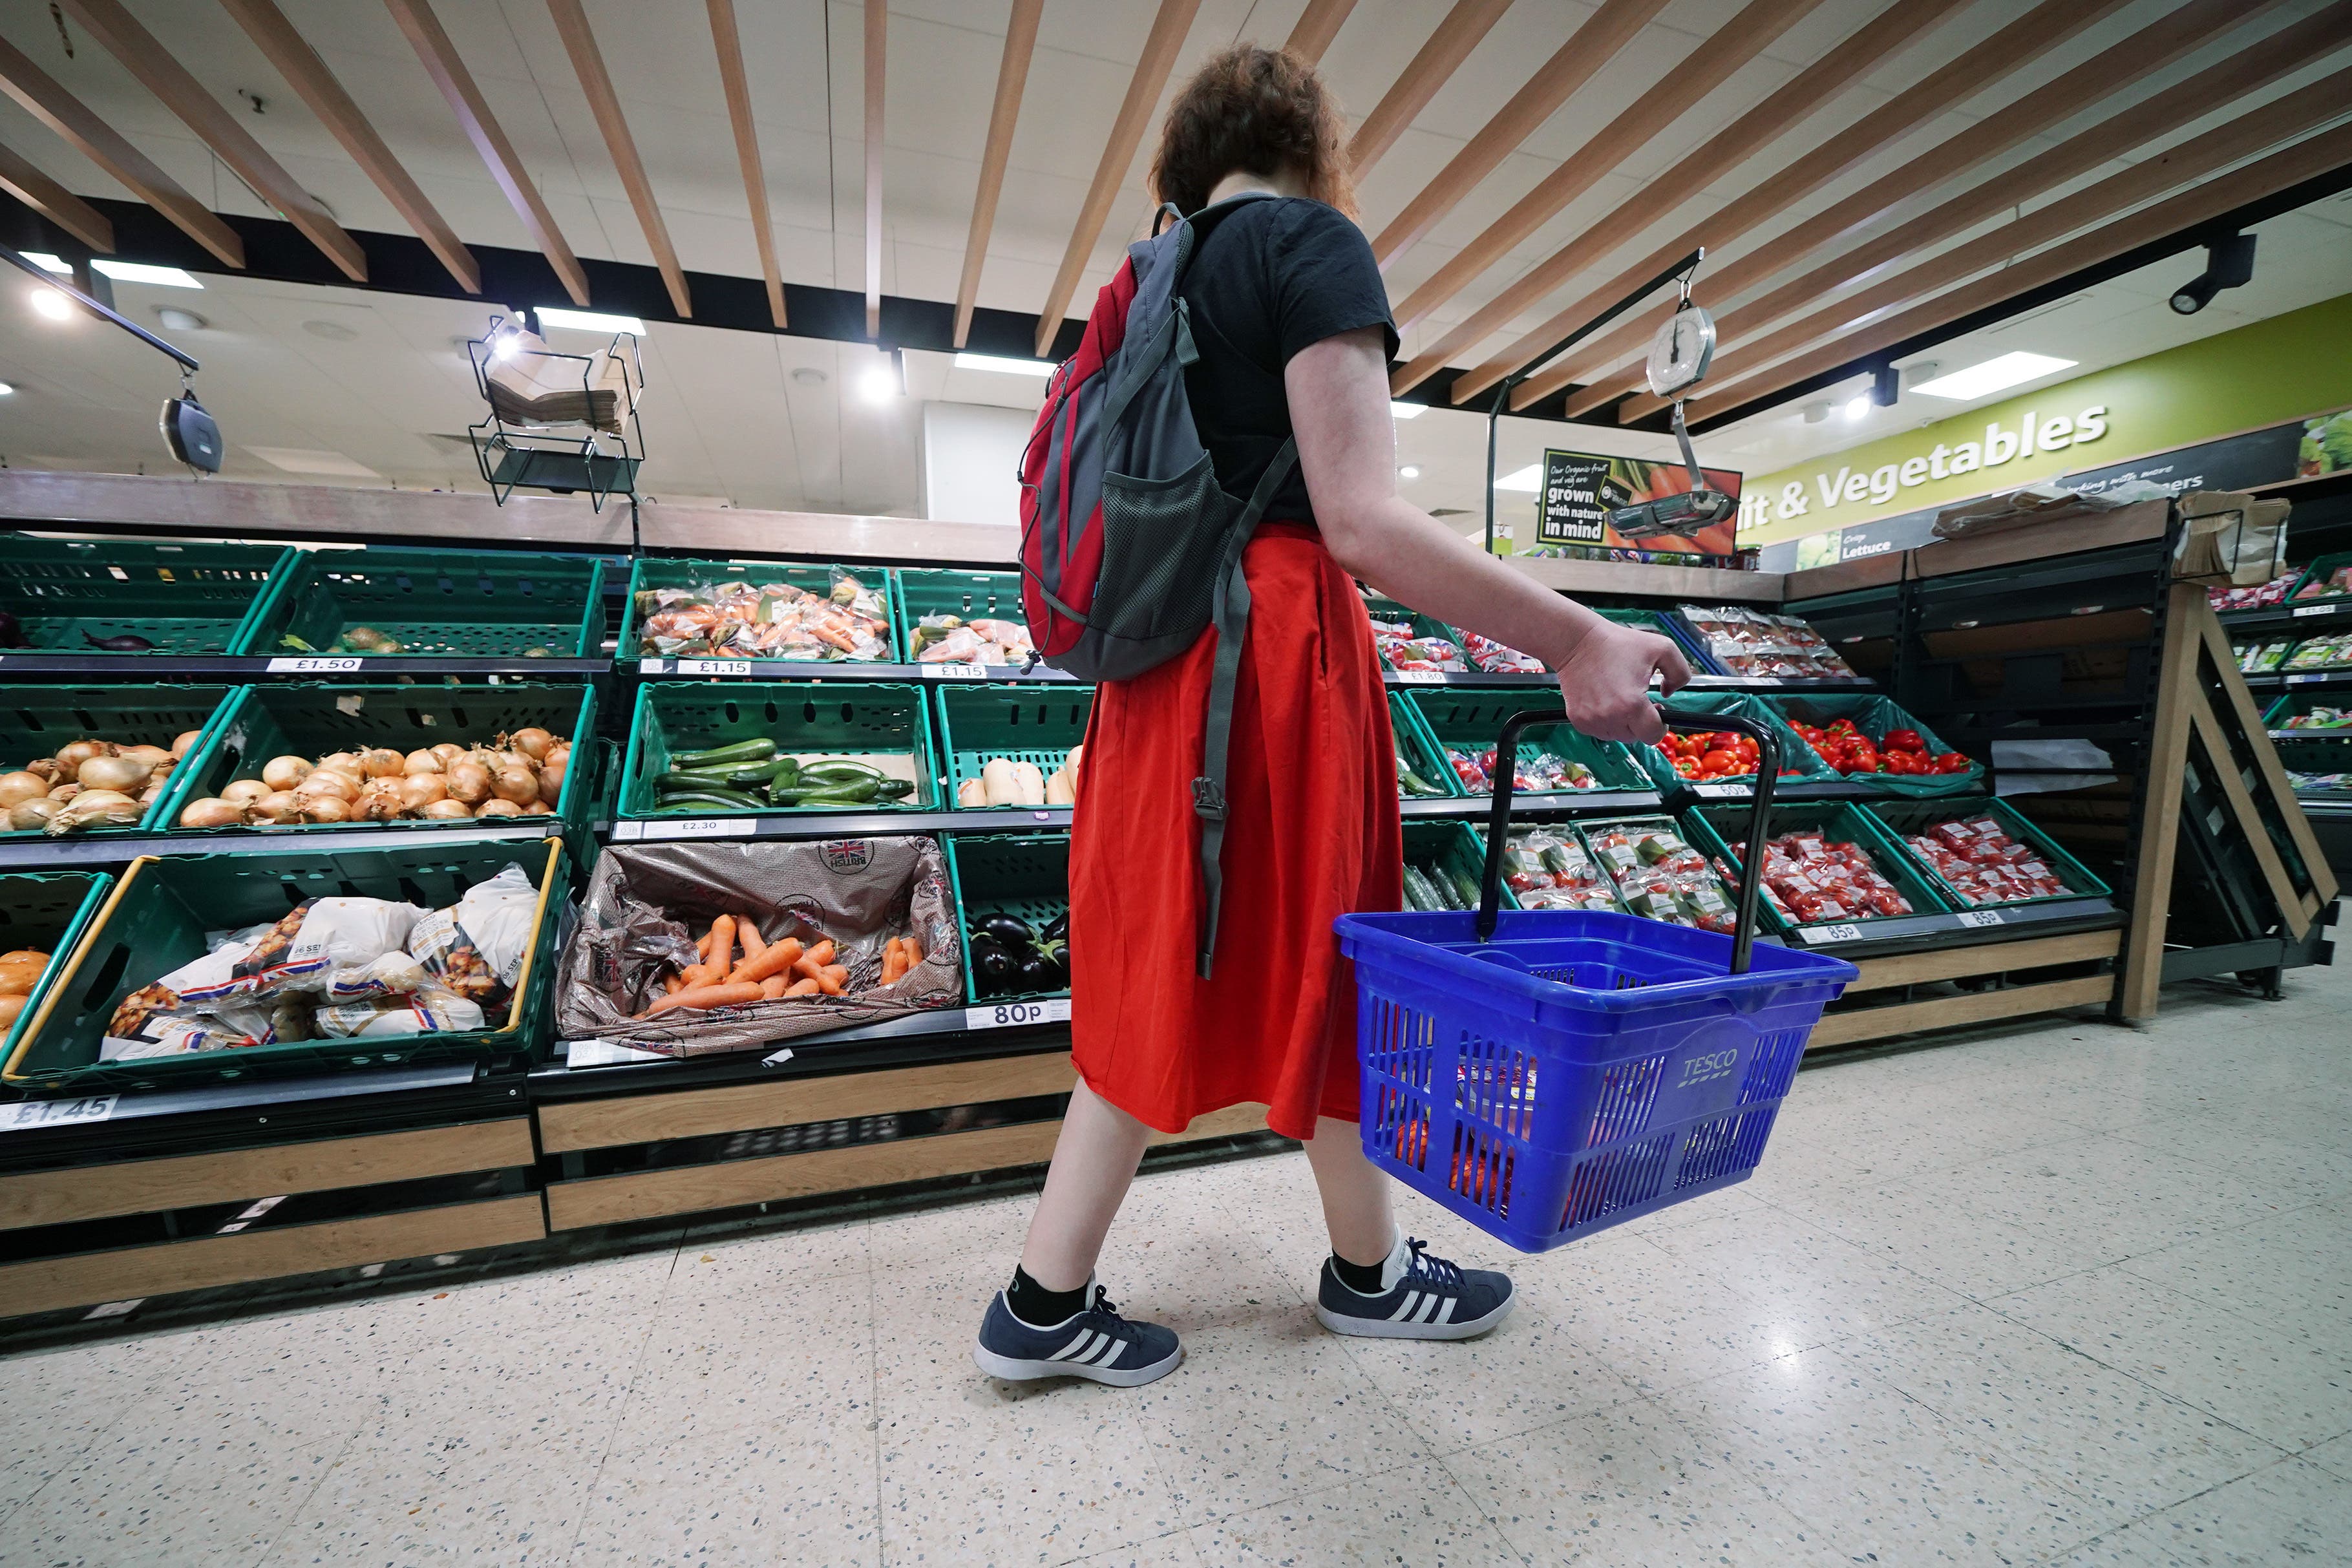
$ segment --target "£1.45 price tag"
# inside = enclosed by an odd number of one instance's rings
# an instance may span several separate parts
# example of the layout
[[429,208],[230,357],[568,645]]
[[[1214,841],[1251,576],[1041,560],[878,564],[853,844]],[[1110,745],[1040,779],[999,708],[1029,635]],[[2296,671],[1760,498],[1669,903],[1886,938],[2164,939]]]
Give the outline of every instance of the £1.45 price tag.
[[299,657],[273,657],[268,661],[267,671],[270,673],[348,673],[359,671],[362,666],[362,658],[346,656],[302,656]]
[[1994,910],[1960,911],[1955,916],[1957,923],[1964,927],[1974,928],[1996,927],[2003,923],[2003,917],[2000,911]]
[[1395,672],[1396,678],[1401,683],[1422,685],[1442,685],[1445,683],[1444,672],[1433,670],[1405,670]]
[[982,663],[939,661],[922,665],[922,669],[928,678],[944,679],[966,679],[982,680],[987,678],[987,667]]
[[677,673],[684,675],[715,677],[747,677],[751,674],[751,660],[681,659],[677,661]]
[[0,1132],[68,1124],[100,1123],[110,1119],[121,1098],[114,1094],[70,1100],[29,1100],[0,1108]]
[[1052,998],[1031,1001],[1013,1001],[966,1008],[965,1027],[973,1030],[997,1027],[1022,1026],[1069,1021],[1072,1005],[1068,998]]
[[1805,928],[1801,933],[1808,943],[1816,945],[1860,940],[1863,934],[1861,927],[1855,924],[1842,923],[1816,927]]
[[687,839],[737,837],[749,837],[755,833],[756,821],[751,817],[733,818],[695,818],[643,823],[642,837],[646,840],[683,838]]

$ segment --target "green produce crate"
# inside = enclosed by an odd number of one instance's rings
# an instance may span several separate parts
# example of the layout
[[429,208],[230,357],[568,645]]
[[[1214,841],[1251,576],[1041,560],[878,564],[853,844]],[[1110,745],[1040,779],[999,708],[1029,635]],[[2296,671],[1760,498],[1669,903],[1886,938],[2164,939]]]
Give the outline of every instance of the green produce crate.
[[1675,613],[1645,609],[1600,608],[1595,613],[1615,623],[1667,638],[1682,652],[1694,673],[1718,674],[1729,673],[1708,653],[1706,639]]
[[[1902,840],[1952,818],[1990,815],[2014,837],[2033,847],[2069,890],[2067,898],[2112,898],[2111,889],[2053,841],[2043,831],[1998,798],[1954,801],[1873,802],[1862,808],[1883,826],[1911,865],[1952,910],[1974,909]],[[2013,908],[2051,901],[2054,899],[2016,900],[1986,908]]]
[[595,771],[595,691],[587,686],[499,685],[464,688],[416,685],[341,685],[302,683],[257,685],[242,689],[224,709],[221,719],[188,764],[183,764],[152,820],[155,827],[177,835],[231,840],[270,835],[360,827],[468,829],[478,825],[469,819],[404,819],[389,824],[341,823],[202,829],[177,826],[181,811],[239,779],[258,778],[263,765],[277,755],[294,754],[313,762],[337,752],[384,747],[406,752],[445,742],[485,744],[511,731],[536,725],[573,742],[576,756],[553,812],[576,838],[587,826]]
[[961,784],[981,778],[984,763],[996,757],[1034,763],[1047,776],[1062,766],[1069,751],[1085,742],[1096,690],[1091,686],[1008,687],[953,684],[940,688],[940,753],[947,767],[943,798],[956,809],[986,809],[956,806]]
[[1464,793],[1461,783],[1436,738],[1430,731],[1418,709],[1402,691],[1389,693],[1392,733],[1402,763],[1410,765],[1419,777],[1437,790],[1434,795],[1420,795],[1405,790],[1401,778],[1398,791],[1402,798],[1460,798]]
[[[1424,820],[1403,823],[1403,858],[1406,867],[1417,867],[1429,874],[1433,868],[1452,877],[1452,886],[1468,910],[1477,909],[1475,891],[1483,872],[1484,841],[1469,824],[1452,820]],[[1501,888],[1501,907],[1515,909],[1520,907],[1507,884]],[[1466,889],[1460,885],[1465,877],[1468,886]],[[1405,906],[1412,908],[1409,895]]]
[[[1958,909],[1939,882],[1927,876],[1912,856],[1887,835],[1882,824],[1853,802],[1830,801],[1776,804],[1768,816],[1768,838],[1808,828],[1818,829],[1832,842],[1853,842],[1867,852],[1879,871],[1921,915],[1946,913]],[[1745,806],[1706,806],[1689,812],[1683,817],[1686,838],[1710,857],[1739,872],[1745,868],[1729,847],[1746,834],[1752,817]],[[1810,924],[1863,923],[1887,917],[1856,914],[1840,921],[1804,922],[1782,916],[1769,897],[1759,891],[1759,918],[1764,931],[1785,934]],[[1737,878],[1727,879],[1727,887],[1736,891]]]
[[[54,541],[0,534],[0,609],[16,617],[26,651],[55,651],[98,658],[137,659],[150,653],[222,656],[243,652],[245,637],[275,585],[288,574],[299,552],[284,546],[116,541]],[[149,651],[117,653],[90,647],[85,636],[102,639],[126,634],[143,637],[155,646]]]
[[[672,753],[702,750],[758,738],[773,740],[781,753],[907,757],[915,784],[913,794],[896,801],[879,801],[856,809],[938,808],[940,801],[930,722],[922,687],[864,682],[785,683],[657,682],[640,686],[618,797],[617,816],[625,819],[647,819],[667,815],[658,810],[654,780],[669,769]],[[698,806],[684,815],[698,816],[772,815],[807,808],[772,805],[751,811]]]
[[[139,858],[124,872],[0,1068],[0,1079],[37,1094],[121,1091],[170,1084],[540,1052],[545,1047],[558,916],[568,889],[562,841],[525,844],[453,843],[430,848],[347,852],[329,857],[303,850]],[[531,871],[541,892],[535,924],[508,1015],[496,1029],[398,1037],[288,1041],[257,1047],[110,1062],[100,1060],[101,1041],[116,1007],[131,993],[205,953],[207,931],[234,930],[279,919],[304,899],[338,896],[398,900],[431,910],[446,907],[511,863]]]
[[[1523,693],[1492,689],[1462,688],[1415,691],[1408,694],[1432,739],[1442,747],[1454,746],[1479,754],[1496,746],[1505,721],[1520,710],[1554,705]],[[1596,790],[1584,792],[1517,792],[1515,798],[1556,805],[1593,792],[1646,790],[1651,784],[1622,744],[1591,739],[1562,724],[1533,731],[1519,744],[1523,759],[1551,755],[1587,765],[1598,780]],[[1447,773],[1454,774],[1450,762],[1446,763]]]
[[[1843,776],[1829,767],[1796,731],[1790,729],[1779,714],[1756,698],[1740,692],[1698,692],[1685,690],[1665,700],[1664,708],[1678,717],[1704,723],[1713,715],[1728,713],[1745,717],[1769,727],[1780,736],[1783,766],[1795,772],[1780,782],[1843,782]],[[1663,790],[1682,782],[1661,750],[1646,745],[1631,748],[1654,782]]]
[[[1366,609],[1371,619],[1387,623],[1402,623],[1410,626],[1412,636],[1416,638],[1433,637],[1447,641],[1462,650],[1466,671],[1475,673],[1475,666],[1470,663],[1459,632],[1446,624],[1391,600],[1366,600]],[[1384,656],[1381,661],[1383,669],[1393,669]]]
[[[1031,835],[944,835],[946,856],[961,931],[969,938],[972,921],[982,915],[1005,914],[1019,918],[1037,930],[1069,911],[1068,870],[1070,836],[1066,832]],[[964,941],[961,961],[967,996],[974,1001],[1014,1001],[1068,996],[1068,988],[983,993],[972,966],[969,940]]]
[[[1917,731],[1932,756],[1955,750],[1927,727],[1885,697],[1874,694],[1803,696],[1770,694],[1758,699],[1783,721],[1794,719],[1823,729],[1839,718],[1848,719],[1876,744],[1891,730],[1906,727]],[[1858,774],[1840,775],[1877,794],[1922,798],[1980,793],[1984,786],[1984,767],[1973,759],[1966,772],[1935,775]],[[1806,745],[1801,735],[1797,743]]]
[[[604,622],[601,563],[593,558],[527,553],[370,550],[306,552],[281,577],[238,653],[282,657],[333,651],[368,658],[592,658],[601,649]],[[400,644],[398,655],[335,645],[355,627],[367,627]]]
[[916,631],[925,615],[951,615],[968,621],[974,618],[1001,619],[1026,626],[1018,572],[981,573],[927,569],[900,569],[893,572],[891,599],[895,621],[896,647],[902,659],[917,661]]
[[[104,686],[100,687],[24,686],[0,688],[0,770],[16,770],[79,739],[106,740],[120,744],[152,744],[168,748],[179,734],[194,730],[205,736],[185,753],[164,791],[136,824],[117,827],[89,827],[75,836],[117,836],[154,831],[166,822],[173,784],[186,776],[237,689],[223,686]],[[21,838],[37,836],[39,829],[16,834],[6,830],[5,813],[0,813],[0,837]]]
[[[640,595],[665,588],[694,588],[730,582],[746,582],[753,584],[782,584],[824,596],[832,590],[834,568],[828,564],[758,560],[660,559],[639,556],[632,570],[623,620],[615,649],[615,658],[623,662],[662,655],[643,646]],[[898,613],[891,572],[879,566],[867,569],[843,568],[881,597],[886,641],[890,645],[885,660],[854,660],[843,654],[830,659],[761,659],[755,663],[776,666],[888,661],[904,658],[905,642],[897,634]],[[684,655],[699,658],[730,655]]]
[[2322,774],[2352,773],[2352,726],[2290,730],[2284,727],[2288,720],[2323,707],[2340,710],[2352,709],[2352,700],[2340,693],[2319,697],[2301,695],[2281,698],[2267,710],[2263,718],[2273,747],[2284,767],[2297,773]]
[[2316,594],[2310,598],[2298,601],[2296,596],[2307,585],[2323,583],[2338,568],[2352,564],[2352,552],[2341,552],[2319,556],[2307,567],[2290,588],[2284,605],[2289,605],[2298,603],[2317,603],[2345,597],[2342,592]]
[[32,1019],[51,985],[68,962],[71,950],[103,902],[115,879],[111,874],[47,873],[0,875],[0,951],[47,951],[51,956],[26,996],[22,1009],[0,1038],[0,1061],[5,1061]]

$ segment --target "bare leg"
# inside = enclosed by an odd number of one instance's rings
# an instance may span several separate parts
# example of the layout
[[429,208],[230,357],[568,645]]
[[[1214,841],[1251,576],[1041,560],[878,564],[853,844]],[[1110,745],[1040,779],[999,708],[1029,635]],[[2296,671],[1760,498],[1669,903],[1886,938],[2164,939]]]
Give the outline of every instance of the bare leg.
[[1020,1261],[1023,1268],[1045,1289],[1062,1291],[1082,1289],[1093,1270],[1109,1226],[1133,1179],[1150,1131],[1139,1121],[1097,1097],[1081,1080],[1073,1092]]
[[1315,1137],[1305,1145],[1318,1187],[1334,1253],[1348,1262],[1368,1266],[1385,1260],[1395,1245],[1395,1226],[1391,1205],[1389,1178],[1370,1163],[1362,1152],[1360,1131],[1357,1123],[1327,1117],[1318,1119]]

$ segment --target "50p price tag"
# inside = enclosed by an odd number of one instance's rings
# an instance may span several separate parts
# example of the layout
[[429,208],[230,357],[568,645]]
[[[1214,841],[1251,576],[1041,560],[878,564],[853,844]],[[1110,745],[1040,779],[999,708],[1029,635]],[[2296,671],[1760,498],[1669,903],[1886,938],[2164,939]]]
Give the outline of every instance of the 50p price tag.
[[308,673],[349,673],[360,670],[363,665],[361,658],[345,656],[305,656],[301,657],[273,657],[268,661],[267,671],[272,673],[289,672]]
[[968,1029],[1021,1026],[1068,1021],[1072,1013],[1069,998],[1051,998],[1024,1002],[1010,1002],[966,1008],[965,1026]]

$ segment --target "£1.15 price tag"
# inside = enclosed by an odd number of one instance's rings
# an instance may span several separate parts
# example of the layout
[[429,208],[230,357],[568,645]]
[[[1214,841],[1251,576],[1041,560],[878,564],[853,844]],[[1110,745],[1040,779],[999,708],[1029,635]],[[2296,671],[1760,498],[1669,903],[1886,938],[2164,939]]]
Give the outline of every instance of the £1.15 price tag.
[[1976,928],[1996,927],[2003,923],[2003,917],[2000,911],[1994,910],[1961,911],[1955,916],[1957,923],[1964,927]]
[[987,667],[982,663],[940,661],[926,664],[921,667],[925,674],[931,679],[984,680],[987,676]]
[[1069,1021],[1072,1005],[1068,998],[1051,998],[1031,1001],[1013,1001],[966,1008],[965,1027],[972,1030],[999,1027],[1022,1026]]
[[299,657],[273,657],[268,661],[267,671],[272,673],[292,672],[299,673],[348,673],[359,671],[362,666],[362,658],[347,656],[302,656]]
[[1855,924],[1843,923],[1804,929],[1801,934],[1809,944],[1822,944],[1860,940],[1863,934],[1861,927]]
[[748,660],[681,659],[677,661],[677,673],[684,675],[716,677],[747,677],[751,674],[751,662]]
[[110,1119],[121,1097],[113,1094],[70,1100],[29,1100],[0,1108],[0,1132],[68,1124],[100,1123]]

